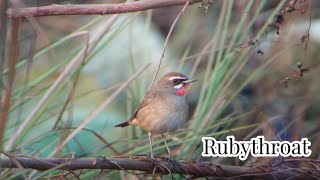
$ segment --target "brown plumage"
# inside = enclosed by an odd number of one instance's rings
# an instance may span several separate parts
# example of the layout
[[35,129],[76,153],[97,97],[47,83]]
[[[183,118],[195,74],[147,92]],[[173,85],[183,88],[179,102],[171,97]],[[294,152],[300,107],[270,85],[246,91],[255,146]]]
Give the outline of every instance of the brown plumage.
[[[187,118],[188,114],[188,106],[186,96],[186,90],[188,86],[194,80],[189,80],[186,75],[176,72],[170,72],[161,78],[146,94],[143,100],[137,108],[129,120],[125,122],[119,124],[114,127],[125,127],[132,124],[134,125],[138,125],[149,133],[149,138],[151,149],[151,158],[155,160],[153,155],[152,148],[151,134],[160,134],[163,136],[165,133],[173,131],[179,128],[183,125]],[[171,154],[169,148],[167,147],[168,152],[171,157]]]

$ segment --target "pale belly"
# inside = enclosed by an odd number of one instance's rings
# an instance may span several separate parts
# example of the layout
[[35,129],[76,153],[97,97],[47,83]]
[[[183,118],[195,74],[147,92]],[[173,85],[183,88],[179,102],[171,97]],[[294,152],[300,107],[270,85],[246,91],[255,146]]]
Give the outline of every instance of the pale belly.
[[[177,99],[169,98],[164,101],[156,101],[153,103],[148,105],[148,108],[142,108],[137,115],[136,120],[137,120],[137,124],[145,130],[154,134],[163,134],[169,132],[175,131],[177,129],[182,127],[186,120],[188,115],[188,106],[185,97],[180,97],[176,96]],[[165,103],[165,106],[160,103]]]

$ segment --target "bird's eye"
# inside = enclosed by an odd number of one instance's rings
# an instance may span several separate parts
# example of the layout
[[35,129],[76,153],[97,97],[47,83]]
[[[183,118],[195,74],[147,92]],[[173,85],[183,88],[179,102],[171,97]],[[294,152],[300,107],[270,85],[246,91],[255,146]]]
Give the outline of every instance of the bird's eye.
[[172,79],[173,83],[176,83],[174,84],[178,83],[178,79],[173,79],[173,81]]

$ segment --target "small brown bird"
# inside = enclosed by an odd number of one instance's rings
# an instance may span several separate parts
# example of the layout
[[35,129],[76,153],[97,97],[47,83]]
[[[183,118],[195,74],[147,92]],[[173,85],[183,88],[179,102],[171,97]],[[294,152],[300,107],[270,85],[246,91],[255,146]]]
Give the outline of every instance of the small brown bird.
[[137,125],[141,127],[148,132],[149,137],[149,141],[151,153],[151,159],[153,162],[157,162],[153,153],[152,142],[152,134],[161,134],[166,145],[170,160],[172,160],[171,152],[164,137],[165,133],[174,131],[182,126],[186,120],[188,115],[189,110],[186,97],[186,91],[189,83],[194,82],[196,80],[191,80],[183,74],[176,72],[170,72],[161,78],[155,86],[148,90],[145,97],[129,120],[120,124],[119,124],[114,127],[125,127],[131,125]]

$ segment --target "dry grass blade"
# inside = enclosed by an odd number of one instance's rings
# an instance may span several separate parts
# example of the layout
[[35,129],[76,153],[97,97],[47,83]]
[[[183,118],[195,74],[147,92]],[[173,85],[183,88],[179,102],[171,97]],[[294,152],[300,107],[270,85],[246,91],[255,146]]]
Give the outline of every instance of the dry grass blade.
[[51,154],[51,156],[58,152],[59,151],[80,131],[89,123],[104,109],[119,95],[122,91],[144,71],[150,64],[147,64],[139,71],[129,79],[123,84],[109,97],[97,108],[88,115],[74,131],[60,144],[58,146]]
[[91,51],[99,41],[99,39],[100,41],[105,34],[110,28],[112,26],[119,16],[120,15],[116,14],[114,15],[113,15],[109,18],[108,18],[107,22],[104,23],[104,26],[99,26],[99,28],[91,35],[89,43],[88,52],[92,52]]
[[13,147],[14,143],[26,128],[31,121],[44,104],[45,104],[51,95],[56,89],[66,78],[68,76],[80,65],[85,58],[87,51],[88,43],[89,39],[88,32],[84,31],[85,32],[81,32],[74,34],[74,37],[85,37],[85,41],[86,41],[85,45],[75,58],[68,64],[64,70],[60,75],[58,78],[40,100],[36,106],[35,106],[27,117],[22,123],[19,127],[15,134],[11,137],[6,147],[6,150],[11,150],[12,146]]
[[[117,19],[119,15],[116,14],[107,19],[107,23],[106,21],[103,26],[99,26],[95,32],[90,36],[89,44],[88,45],[87,52],[91,52],[96,46],[97,44],[103,37],[110,28],[114,23]],[[56,129],[58,125],[62,118],[62,116],[68,105],[70,101],[72,96],[70,94],[65,103],[53,127],[53,129]],[[73,83],[72,92],[73,92],[76,86],[76,82],[79,80],[77,80]],[[76,79],[80,78],[79,77],[79,74],[78,72]]]
[[207,53],[209,49],[213,43],[215,39],[215,38],[211,40],[206,44],[197,57],[197,59],[196,59],[190,74],[189,76],[191,79],[194,75],[197,69],[198,65],[199,65],[201,60],[206,53],[206,51]]
[[157,69],[154,75],[152,82],[150,86],[150,88],[152,87],[155,81],[161,65],[163,58],[168,42],[169,39],[177,22],[186,9],[190,2],[191,1],[187,1],[182,9],[178,15],[175,19],[169,31],[164,44],[162,50],[158,66],[157,65]]
[[19,49],[19,42],[18,44],[19,36],[19,21],[21,20],[12,20],[11,22],[11,26],[9,32],[9,47],[8,58],[7,62],[9,71],[7,80],[8,82],[7,86],[4,91],[4,95],[2,100],[1,103],[2,109],[1,107],[0,122],[0,149],[2,149],[2,141],[3,135],[5,131],[5,127],[10,107],[10,102],[12,90],[13,85],[15,76],[15,63],[18,57]]

